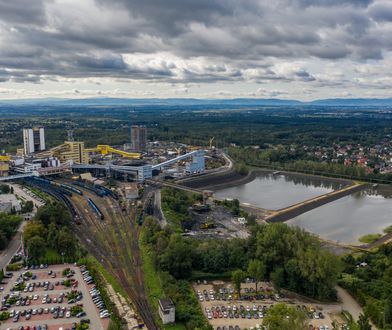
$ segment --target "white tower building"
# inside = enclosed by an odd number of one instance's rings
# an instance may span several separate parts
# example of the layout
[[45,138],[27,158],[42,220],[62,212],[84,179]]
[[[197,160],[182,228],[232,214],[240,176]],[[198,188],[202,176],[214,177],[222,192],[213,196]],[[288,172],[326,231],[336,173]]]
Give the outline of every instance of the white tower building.
[[34,128],[24,128],[23,131],[24,154],[27,155],[37,152],[45,150],[45,139],[44,128],[42,127],[38,127]]

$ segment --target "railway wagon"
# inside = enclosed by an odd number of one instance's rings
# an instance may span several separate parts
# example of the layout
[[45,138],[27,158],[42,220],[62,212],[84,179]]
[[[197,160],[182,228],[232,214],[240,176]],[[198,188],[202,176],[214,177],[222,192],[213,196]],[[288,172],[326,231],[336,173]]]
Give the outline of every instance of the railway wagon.
[[25,183],[35,187],[37,187],[46,193],[50,195],[56,199],[63,202],[66,206],[70,212],[73,219],[76,224],[80,224],[80,217],[76,210],[72,204],[67,197],[72,197],[72,193],[64,189],[57,185],[48,184],[47,180],[39,180],[25,179]]
[[101,220],[104,220],[104,216],[98,207],[93,201],[91,198],[88,198],[88,202],[90,206],[97,215]]
[[78,194],[83,196],[83,192],[80,190],[76,188],[69,185],[60,183],[44,178],[37,177],[33,177],[33,179],[37,181],[45,184],[49,184],[55,186],[60,187],[62,188]]
[[113,199],[118,200],[119,198],[117,193],[108,188],[104,186],[100,185],[97,184],[96,187],[101,190],[105,192],[107,196],[108,195],[111,196]]
[[81,187],[90,191],[94,193],[100,197],[103,197],[107,195],[105,191],[102,190],[89,185],[83,183],[79,181],[77,181],[73,183],[73,184]]

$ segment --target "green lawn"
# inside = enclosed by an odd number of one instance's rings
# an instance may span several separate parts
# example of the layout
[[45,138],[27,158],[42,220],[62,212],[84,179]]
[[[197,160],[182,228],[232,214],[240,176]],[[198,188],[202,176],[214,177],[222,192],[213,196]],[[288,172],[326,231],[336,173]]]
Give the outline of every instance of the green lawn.
[[50,248],[46,248],[45,255],[44,253],[43,259],[50,260],[55,260],[61,262],[62,260],[62,258],[60,254],[58,254],[56,250]]
[[368,243],[366,244],[372,243],[376,241],[383,236],[381,235],[383,234],[368,234],[359,238],[359,241],[363,243]]

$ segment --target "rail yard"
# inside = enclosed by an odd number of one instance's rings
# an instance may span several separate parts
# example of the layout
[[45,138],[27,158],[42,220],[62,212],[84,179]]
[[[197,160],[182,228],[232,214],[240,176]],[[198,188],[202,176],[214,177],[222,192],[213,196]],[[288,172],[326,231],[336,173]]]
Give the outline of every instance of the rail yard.
[[[140,324],[145,324],[148,329],[157,329],[154,322],[151,307],[148,302],[145,294],[138,244],[139,229],[134,220],[136,211],[133,207],[127,207],[124,213],[118,203],[112,196],[101,197],[85,189],[81,188],[83,195],[73,195],[70,200],[77,213],[80,215],[80,225],[75,227],[75,231],[79,238],[85,245],[89,252],[97,258],[105,267],[119,282],[132,300],[140,316]],[[91,203],[100,207],[100,212],[91,207]]]

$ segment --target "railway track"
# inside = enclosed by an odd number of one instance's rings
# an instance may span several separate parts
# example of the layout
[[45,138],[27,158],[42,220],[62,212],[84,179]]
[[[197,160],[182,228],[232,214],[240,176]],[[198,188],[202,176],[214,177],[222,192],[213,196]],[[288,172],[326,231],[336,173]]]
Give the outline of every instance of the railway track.
[[[85,220],[81,225],[75,228],[75,232],[88,249],[108,270],[119,282],[132,301],[147,328],[153,330],[158,329],[155,323],[151,308],[145,292],[143,274],[141,264],[140,250],[138,245],[139,229],[132,220],[132,216],[128,217],[123,215],[117,201],[110,197],[99,198],[84,190],[84,194],[95,201],[105,215],[105,221],[101,221],[93,214],[89,210],[83,198],[79,196],[74,196],[71,200],[74,207],[82,214]],[[136,215],[133,210],[127,208],[127,214]]]

